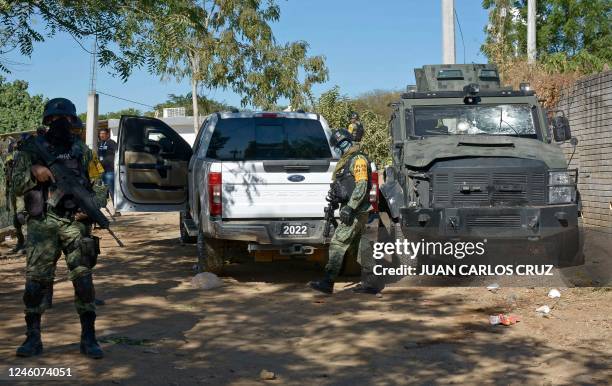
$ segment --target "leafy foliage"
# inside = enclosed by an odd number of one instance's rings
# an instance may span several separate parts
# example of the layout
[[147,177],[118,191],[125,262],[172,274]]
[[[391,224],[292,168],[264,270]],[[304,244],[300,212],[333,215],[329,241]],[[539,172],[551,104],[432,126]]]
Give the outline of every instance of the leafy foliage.
[[391,116],[392,110],[390,104],[399,100],[400,99],[401,91],[378,90],[374,90],[357,96],[354,100],[355,107],[357,111],[370,110],[378,115],[386,118]]
[[139,0],[86,0],[80,1],[52,0],[44,1],[32,0],[18,1],[0,0],[0,71],[8,71],[7,63],[1,60],[3,54],[18,48],[23,55],[30,56],[35,42],[41,42],[61,31],[69,33],[80,44],[82,38],[90,36],[97,39],[99,64],[110,68],[125,81],[134,69],[144,65],[150,72],[180,79],[190,76],[192,85],[192,108],[195,112],[194,125],[197,131],[197,117],[200,104],[196,97],[201,87],[208,89],[230,89],[243,96],[242,106],[272,107],[279,98],[288,98],[292,106],[299,108],[312,103],[311,86],[326,81],[328,75],[323,56],[308,56],[308,43],[301,41],[277,44],[269,24],[279,20],[280,10],[274,0],[169,0],[161,1]]
[[7,60],[3,61],[1,55],[17,49],[25,56],[31,56],[35,42],[42,42],[60,32],[67,32],[81,45],[80,39],[91,36],[97,36],[99,61],[102,66],[108,66],[123,79],[127,79],[133,68],[143,64],[147,54],[144,45],[135,44],[133,37],[141,31],[143,19],[139,17],[141,13],[153,12],[160,4],[145,0],[126,1],[114,0],[105,1],[99,0],[68,1],[64,0],[47,0],[43,1],[33,0],[18,1],[0,0],[0,67],[0,71],[9,72]]
[[327,80],[327,69],[321,56],[307,56],[308,44],[301,41],[280,45],[276,43],[270,24],[280,18],[280,10],[273,0],[207,0],[198,2],[186,0],[182,1],[177,0],[172,7],[168,7],[152,18],[142,36],[150,43],[148,48],[153,54],[148,64],[151,71],[170,77],[180,78],[191,77],[194,115],[194,126],[197,130],[196,114],[199,106],[195,99],[200,87],[230,89],[243,96],[240,104],[269,108],[280,98],[288,98],[292,106],[300,108],[312,99],[310,86]]
[[390,161],[390,150],[391,140],[389,135],[387,117],[385,110],[382,106],[386,106],[385,101],[392,98],[394,92],[376,91],[357,98],[352,100],[347,96],[341,94],[338,85],[323,93],[315,104],[315,111],[323,116],[327,121],[330,127],[336,129],[348,127],[350,112],[357,111],[360,115],[361,121],[365,129],[365,133],[362,140],[362,144],[372,161],[376,163],[378,168],[381,168]]
[[28,92],[28,83],[21,80],[17,80],[13,82],[6,82],[6,79],[0,76],[0,133],[4,133],[24,131],[29,131],[34,129],[41,124],[41,118],[46,100],[43,96],[39,95],[31,96]]
[[[537,0],[536,40],[536,48],[539,61],[548,72],[573,72],[590,73],[602,70],[605,64],[612,64],[612,30],[610,26],[612,15],[612,3],[608,0]],[[526,56],[527,23],[527,0],[483,0],[483,8],[489,10],[489,23],[485,30],[487,37],[482,49],[489,59],[499,65],[502,73],[509,68],[518,59]]]

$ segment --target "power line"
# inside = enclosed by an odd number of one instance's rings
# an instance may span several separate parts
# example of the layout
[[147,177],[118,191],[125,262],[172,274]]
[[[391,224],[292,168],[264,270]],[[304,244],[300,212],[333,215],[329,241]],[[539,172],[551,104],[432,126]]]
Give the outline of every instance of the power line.
[[96,90],[97,93],[111,97],[117,99],[140,105],[148,107],[155,109],[155,106],[153,106],[143,103],[120,97],[103,92],[99,90]]
[[458,16],[458,15],[455,9],[454,11],[455,17],[457,22],[460,33],[461,40],[463,48],[464,64],[466,63],[466,50],[464,42],[464,39],[461,27]]

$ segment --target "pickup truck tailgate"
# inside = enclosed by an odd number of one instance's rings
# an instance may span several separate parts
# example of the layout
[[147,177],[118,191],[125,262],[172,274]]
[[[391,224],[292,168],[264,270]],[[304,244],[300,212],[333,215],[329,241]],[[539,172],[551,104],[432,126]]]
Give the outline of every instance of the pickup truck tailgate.
[[222,197],[223,207],[222,211],[224,219],[281,218],[323,218],[326,203],[325,198],[328,192],[335,161],[323,160],[309,160],[303,161],[293,160],[288,162],[278,161],[261,161],[223,162],[221,167],[222,173]]

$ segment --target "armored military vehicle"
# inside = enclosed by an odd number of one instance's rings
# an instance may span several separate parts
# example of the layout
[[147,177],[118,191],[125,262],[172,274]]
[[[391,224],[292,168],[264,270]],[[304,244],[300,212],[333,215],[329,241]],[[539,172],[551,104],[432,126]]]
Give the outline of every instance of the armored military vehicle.
[[577,170],[570,170],[559,143],[568,141],[575,146],[577,141],[572,139],[568,119],[561,112],[547,112],[539,103],[537,97],[527,84],[522,84],[519,90],[501,87],[497,67],[489,64],[465,64],[461,65],[427,65],[415,70],[416,86],[410,86],[396,103],[390,121],[393,164],[385,169],[385,183],[381,188],[390,217],[400,224],[403,235],[406,239],[432,241],[484,241],[491,245],[498,242],[520,247],[524,253],[539,250],[545,260],[558,266],[570,266],[583,264],[578,218]]

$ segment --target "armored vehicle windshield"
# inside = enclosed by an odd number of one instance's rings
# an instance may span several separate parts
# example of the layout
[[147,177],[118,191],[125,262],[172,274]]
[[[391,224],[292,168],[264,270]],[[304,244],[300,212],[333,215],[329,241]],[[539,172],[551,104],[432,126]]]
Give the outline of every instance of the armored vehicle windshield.
[[458,105],[414,106],[414,130],[416,136],[455,135],[493,135],[516,136],[528,138],[537,138],[536,126],[531,106],[527,104],[475,105]]

